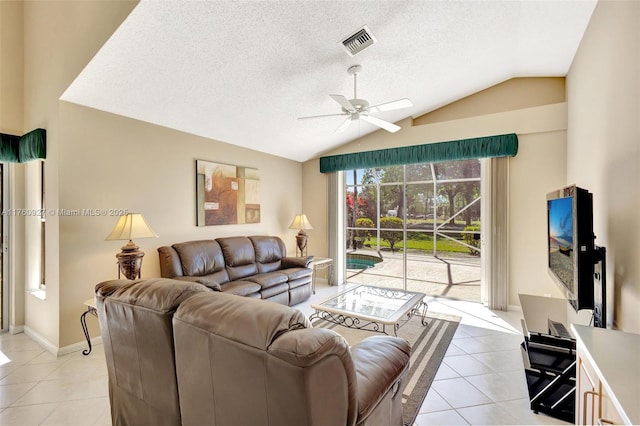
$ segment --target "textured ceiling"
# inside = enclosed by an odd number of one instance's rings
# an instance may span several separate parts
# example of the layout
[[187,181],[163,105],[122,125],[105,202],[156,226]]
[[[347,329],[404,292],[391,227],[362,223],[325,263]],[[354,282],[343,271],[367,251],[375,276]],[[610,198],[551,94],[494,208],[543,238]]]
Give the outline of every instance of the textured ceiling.
[[[510,78],[537,76],[565,76],[593,11],[596,0],[506,1],[463,0],[459,1],[216,1],[141,1],[60,98],[78,104],[299,161],[304,161],[378,129],[360,120],[341,133],[333,133],[343,120],[340,116],[297,121],[298,116],[339,113],[340,107],[328,94],[353,95],[353,81],[346,71],[349,66],[359,63],[363,68],[358,80],[358,97],[367,99],[372,105],[407,97],[413,101],[413,108],[374,114],[392,123],[410,116],[418,116]],[[378,43],[351,58],[338,42],[366,24]]]

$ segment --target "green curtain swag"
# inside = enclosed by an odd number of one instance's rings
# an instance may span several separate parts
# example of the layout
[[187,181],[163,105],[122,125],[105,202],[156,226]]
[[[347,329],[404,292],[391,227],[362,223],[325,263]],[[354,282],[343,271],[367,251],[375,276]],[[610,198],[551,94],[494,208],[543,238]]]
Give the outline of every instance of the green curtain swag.
[[32,131],[22,136],[22,137],[0,133],[0,161],[5,162],[22,163],[33,160],[46,158],[46,130],[40,128]]
[[321,157],[320,162],[320,173],[328,173],[337,171],[410,164],[475,159],[493,157],[516,156],[518,148],[517,134],[500,135],[426,144],[369,151]]

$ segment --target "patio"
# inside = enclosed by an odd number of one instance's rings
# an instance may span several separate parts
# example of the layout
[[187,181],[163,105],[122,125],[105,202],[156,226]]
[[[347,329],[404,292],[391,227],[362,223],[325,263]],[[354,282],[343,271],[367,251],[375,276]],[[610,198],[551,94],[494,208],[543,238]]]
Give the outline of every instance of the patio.
[[[421,292],[433,297],[443,297],[480,303],[481,260],[479,256],[470,256],[466,255],[454,256],[447,254],[439,256],[409,253],[407,257],[407,290]],[[403,254],[399,252],[392,253],[388,251],[381,252],[383,260],[372,267],[364,269],[347,269],[347,282],[397,288],[402,288]],[[369,250],[359,250],[353,253],[379,257],[377,252]]]

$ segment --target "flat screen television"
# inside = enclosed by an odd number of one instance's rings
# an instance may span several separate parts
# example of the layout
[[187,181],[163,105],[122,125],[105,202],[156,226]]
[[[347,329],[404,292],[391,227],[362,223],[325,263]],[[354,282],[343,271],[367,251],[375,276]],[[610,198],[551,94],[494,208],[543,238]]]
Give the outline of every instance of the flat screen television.
[[592,194],[586,190],[573,185],[547,194],[548,242],[548,269],[550,274],[563,291],[567,299],[576,311],[583,309],[594,309],[594,269],[595,249],[593,229],[593,207]]

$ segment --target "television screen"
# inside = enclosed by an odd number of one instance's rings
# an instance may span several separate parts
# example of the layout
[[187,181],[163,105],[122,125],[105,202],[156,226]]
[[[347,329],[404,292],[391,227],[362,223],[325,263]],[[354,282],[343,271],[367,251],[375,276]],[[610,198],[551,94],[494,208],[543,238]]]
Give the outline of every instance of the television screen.
[[564,291],[566,297],[575,310],[594,308],[594,247],[592,197],[591,193],[574,185],[553,192],[547,195],[548,231],[548,269],[551,275]]
[[551,271],[571,293],[575,293],[574,283],[575,279],[574,274],[574,241],[573,210],[573,196],[554,199],[548,201],[549,250],[549,268]]

